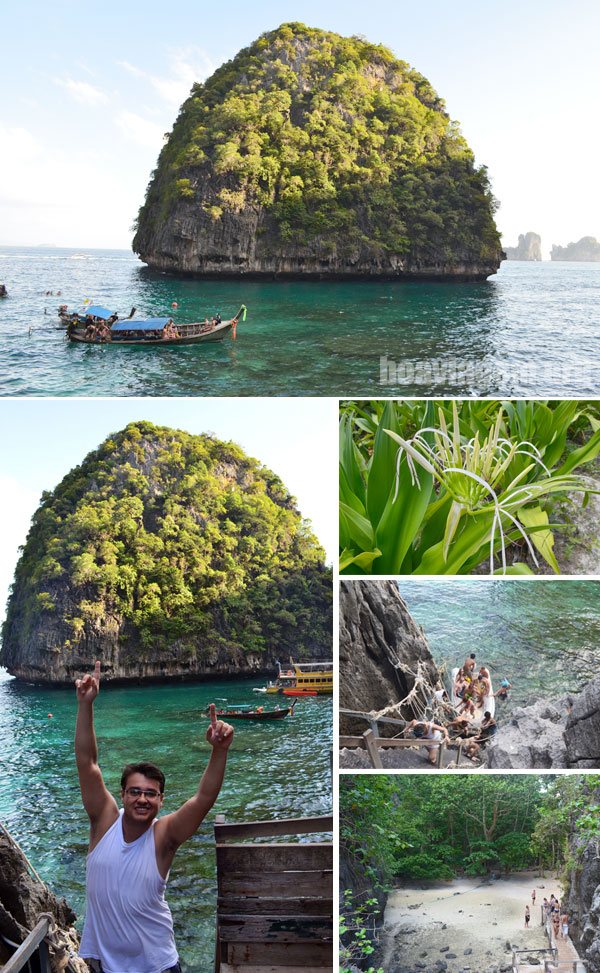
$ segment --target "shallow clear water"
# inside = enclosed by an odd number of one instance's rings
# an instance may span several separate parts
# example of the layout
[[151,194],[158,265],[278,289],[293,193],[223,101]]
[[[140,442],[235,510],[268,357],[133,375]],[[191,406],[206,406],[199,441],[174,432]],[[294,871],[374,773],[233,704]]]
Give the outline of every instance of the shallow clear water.
[[[212,828],[215,813],[224,813],[229,821],[258,820],[332,813],[330,751],[332,740],[332,702],[324,698],[299,699],[295,715],[272,724],[237,723],[225,780],[217,805],[194,838],[181,848],[172,867],[167,897],[174,916],[176,940],[185,972],[211,970],[214,959],[214,927],[216,883]],[[57,895],[64,895],[81,918],[85,900],[84,890],[88,824],[81,804],[73,753],[73,741],[76,706],[74,690],[47,689],[20,684],[0,670],[0,820],[7,826],[43,878]],[[167,778],[164,812],[175,809],[194,792],[209,755],[204,738],[207,722],[202,712],[210,701],[265,702],[251,691],[258,681],[103,689],[96,705],[96,725],[101,765],[108,788],[118,797],[121,768],[128,761],[150,759],[163,767]]]
[[460,665],[471,652],[475,652],[478,664],[488,665],[497,690],[500,678],[508,678],[514,687],[507,702],[501,703],[497,716],[508,716],[513,709],[541,697],[552,699],[580,690],[587,681],[600,672],[600,582],[575,580],[514,582],[463,579],[454,581],[399,581],[399,590],[414,620],[423,628],[436,663],[445,663],[447,672]]
[[[10,297],[0,301],[0,394],[7,395],[407,395],[596,395],[600,381],[600,264],[504,262],[496,276],[478,284],[400,283],[219,282],[178,279],[151,272],[127,251],[111,251],[0,247],[0,281],[6,284]],[[170,314],[172,301],[178,301],[175,321],[199,320],[216,311],[230,317],[243,302],[248,306],[248,319],[238,327],[238,339],[188,347],[84,347],[68,343],[57,326],[56,308],[61,301],[78,309],[86,296],[126,314],[134,304],[140,316]],[[45,296],[47,290],[63,292],[60,298]]]

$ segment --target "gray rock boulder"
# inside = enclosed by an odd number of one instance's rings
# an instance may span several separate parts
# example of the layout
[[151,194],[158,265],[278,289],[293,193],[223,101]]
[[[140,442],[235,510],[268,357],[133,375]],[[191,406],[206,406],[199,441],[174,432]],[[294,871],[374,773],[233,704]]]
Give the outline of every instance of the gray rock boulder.
[[567,750],[564,738],[564,734],[567,724],[567,700],[561,700],[553,704],[539,699],[534,705],[516,708],[509,723],[500,727],[496,735],[486,749],[486,766],[492,769],[544,769],[567,766]]

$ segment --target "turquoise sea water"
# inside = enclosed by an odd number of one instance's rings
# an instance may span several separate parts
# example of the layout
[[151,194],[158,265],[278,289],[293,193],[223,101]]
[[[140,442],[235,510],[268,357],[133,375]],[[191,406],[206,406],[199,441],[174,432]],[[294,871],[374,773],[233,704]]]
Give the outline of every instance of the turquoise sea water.
[[[127,251],[0,247],[0,281],[6,284],[10,297],[0,301],[0,395],[338,395],[342,396],[419,395],[597,395],[600,384],[600,264],[503,262],[498,274],[481,284],[397,283],[222,282],[179,279],[152,273]],[[84,347],[68,343],[57,326],[56,307],[62,302],[78,309],[86,296],[126,314],[134,304],[140,316],[171,314],[171,302],[178,301],[175,321],[195,321],[217,311],[229,317],[245,302],[249,318],[239,326],[237,340],[178,348]],[[47,290],[63,292],[60,297],[44,295]]]
[[[229,821],[258,820],[332,813],[330,750],[332,742],[332,702],[324,698],[299,699],[295,715],[272,724],[237,722],[225,780],[217,805],[194,838],[181,848],[172,867],[167,897],[174,916],[176,940],[185,973],[200,973],[213,968],[216,883],[212,828],[215,813],[224,813]],[[80,801],[73,751],[73,739],[76,708],[74,690],[45,689],[18,683],[0,669],[0,819],[9,829],[55,894],[64,895],[80,917],[83,911],[88,822]],[[209,702],[266,702],[251,690],[261,682],[237,682],[103,689],[95,706],[100,762],[108,788],[118,797],[121,767],[128,761],[151,759],[167,773],[164,812],[172,811],[194,792],[209,755],[204,738],[207,722],[202,713]]]
[[580,690],[587,681],[600,672],[600,582],[575,580],[514,582],[462,579],[454,581],[399,581],[399,590],[415,621],[423,628],[436,662],[445,663],[447,672],[460,665],[471,652],[476,652],[477,664],[488,664],[496,690],[501,678],[507,677],[514,687],[507,702],[500,704],[497,716],[508,716],[514,707],[524,705],[541,697],[551,699]]

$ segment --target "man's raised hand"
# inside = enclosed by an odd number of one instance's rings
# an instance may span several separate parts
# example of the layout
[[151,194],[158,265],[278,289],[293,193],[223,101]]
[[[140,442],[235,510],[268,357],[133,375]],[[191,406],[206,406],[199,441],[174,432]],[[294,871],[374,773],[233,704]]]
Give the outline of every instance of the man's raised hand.
[[76,687],[77,698],[79,702],[85,702],[92,703],[98,694],[100,686],[100,682],[101,662],[96,660],[93,674],[86,674],[81,679],[77,679],[75,683]]
[[232,742],[233,736],[233,727],[223,721],[217,720],[215,704],[210,704],[209,708],[210,724],[206,734],[206,739],[215,750],[227,750]]

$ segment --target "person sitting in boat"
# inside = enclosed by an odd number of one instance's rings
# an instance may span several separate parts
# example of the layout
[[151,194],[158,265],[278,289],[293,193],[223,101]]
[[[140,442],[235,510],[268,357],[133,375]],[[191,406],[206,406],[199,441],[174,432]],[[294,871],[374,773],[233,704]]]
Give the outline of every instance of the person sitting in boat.
[[465,692],[470,686],[472,681],[470,676],[466,675],[461,667],[457,673],[454,684],[454,695],[461,699],[463,698]]
[[175,327],[173,322],[170,320],[163,330],[163,339],[167,340],[168,339],[179,338],[179,333]]
[[431,764],[436,764],[439,746],[442,741],[449,745],[450,741],[446,728],[442,725],[431,722],[412,720],[406,726],[405,731],[412,734],[416,739],[427,741],[435,741],[434,745],[430,746],[425,745],[428,752],[428,759]]
[[494,695],[500,700],[505,701],[508,699],[508,694],[510,689],[512,689],[512,685],[508,679],[504,678],[501,682],[499,688]]
[[497,724],[490,711],[485,711],[478,736],[477,741],[481,743],[486,742],[497,732]]
[[219,312],[217,312],[213,319],[215,325],[219,325],[222,321],[222,318]]
[[476,705],[479,709],[484,706],[486,696],[489,695],[488,689],[489,685],[484,676],[478,675],[473,685],[473,698]]
[[96,340],[97,334],[97,327],[90,318],[86,324],[85,331],[85,340],[92,341]]
[[100,688],[101,664],[96,662],[94,672],[76,681],[78,709],[75,736],[75,754],[83,804],[90,821],[90,839],[87,863],[86,915],[79,953],[95,973],[157,971],[164,973],[181,973],[173,931],[173,920],[164,896],[171,865],[178,848],[194,835],[216,800],[223,782],[228,750],[233,738],[233,727],[217,719],[214,703],[210,708],[210,722],[205,739],[212,749],[208,763],[194,795],[174,812],[158,817],[164,800],[165,775],[154,763],[144,762],[126,765],[121,776],[122,810],[106,787],[98,762],[98,752],[93,719],[93,707]]
[[459,715],[467,715],[471,717],[475,716],[475,704],[473,700],[472,691],[470,690],[464,694],[463,699],[458,709]]

